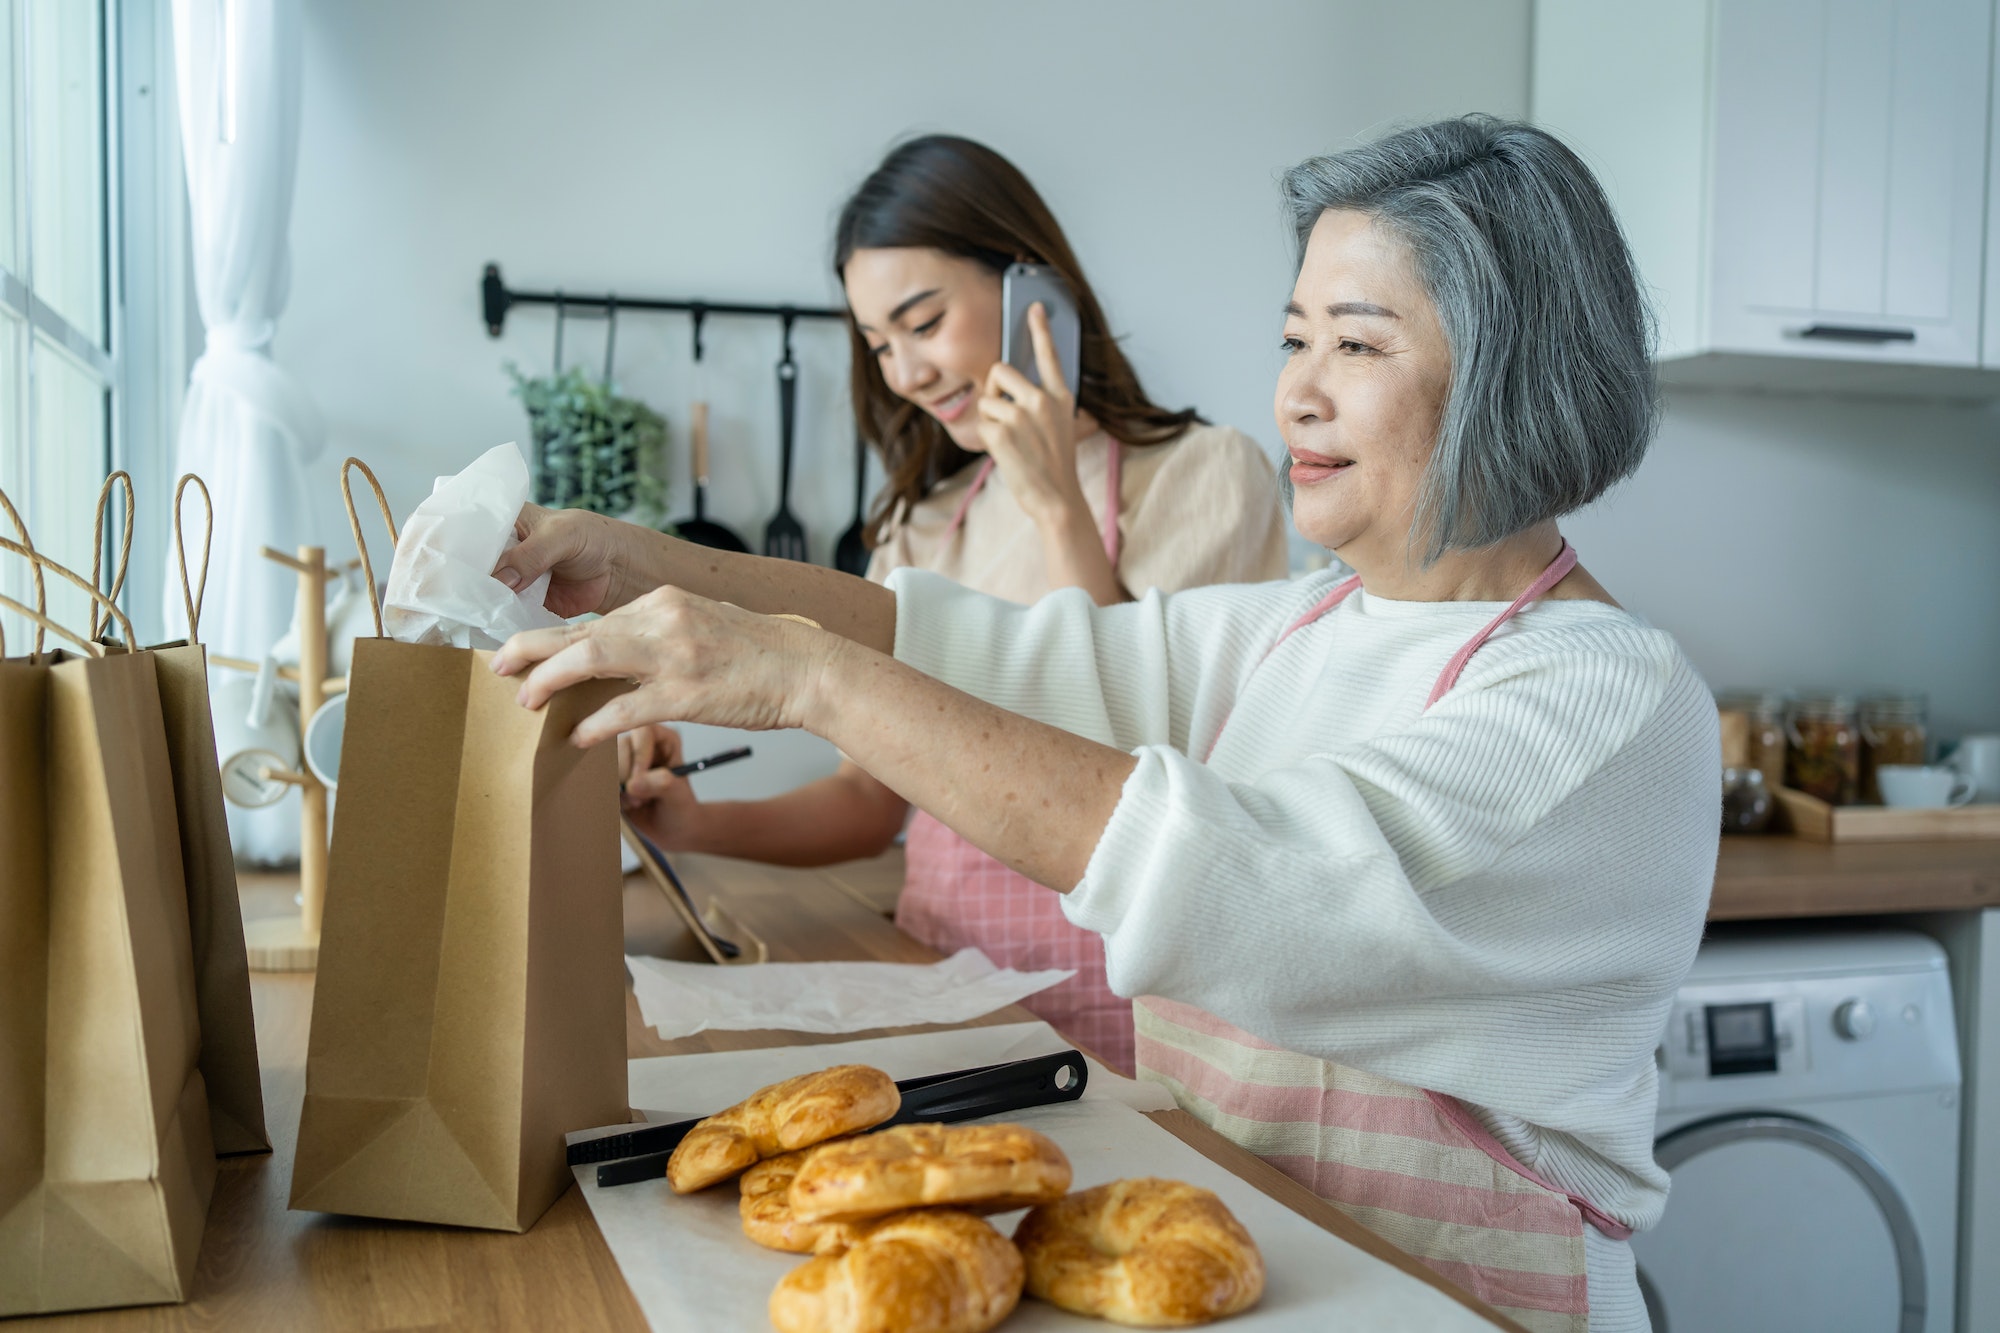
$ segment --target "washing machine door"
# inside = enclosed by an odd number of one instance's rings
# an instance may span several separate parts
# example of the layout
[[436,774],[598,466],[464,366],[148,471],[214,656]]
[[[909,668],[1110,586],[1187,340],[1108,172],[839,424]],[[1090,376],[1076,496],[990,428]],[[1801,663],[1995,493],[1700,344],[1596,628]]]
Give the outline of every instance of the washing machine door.
[[1663,1223],[1632,1241],[1655,1333],[1764,1333],[1785,1328],[1835,1333],[1921,1333],[1926,1309],[1925,1272],[1919,1239],[1908,1205],[1874,1158],[1851,1137],[1817,1121],[1777,1113],[1730,1113],[1681,1127],[1659,1138],[1655,1157],[1674,1179]]

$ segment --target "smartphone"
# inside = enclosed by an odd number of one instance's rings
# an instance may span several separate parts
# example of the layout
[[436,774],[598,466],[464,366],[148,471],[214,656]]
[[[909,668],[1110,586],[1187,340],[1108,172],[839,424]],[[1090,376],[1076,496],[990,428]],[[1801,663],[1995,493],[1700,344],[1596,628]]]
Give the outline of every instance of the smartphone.
[[1073,396],[1077,392],[1080,373],[1080,320],[1073,296],[1060,274],[1046,266],[1015,262],[1003,273],[1003,326],[1002,357],[1038,386],[1042,384],[1028,317],[1029,307],[1038,302],[1044,305],[1065,386]]

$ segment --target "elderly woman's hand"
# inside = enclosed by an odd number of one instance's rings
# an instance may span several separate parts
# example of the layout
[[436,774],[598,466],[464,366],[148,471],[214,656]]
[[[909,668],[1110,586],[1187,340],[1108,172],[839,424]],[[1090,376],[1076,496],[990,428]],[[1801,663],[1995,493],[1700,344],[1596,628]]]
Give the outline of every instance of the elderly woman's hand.
[[757,730],[807,726],[814,694],[830,661],[847,646],[844,640],[798,621],[755,613],[666,586],[596,621],[514,635],[492,660],[493,671],[506,677],[531,667],[518,695],[523,706],[538,709],[561,688],[591,678],[627,679],[638,685],[579,723],[571,739],[585,747],[653,722],[690,721]]
[[491,574],[509,588],[523,588],[545,573],[552,575],[545,603],[549,610],[565,618],[601,611],[613,604],[614,585],[631,537],[630,525],[579,509],[550,510],[531,503],[524,506],[515,524],[516,545],[503,553]]
[[1029,327],[1041,380],[1040,388],[1006,360],[996,362],[988,373],[982,396],[977,403],[979,437],[1016,500],[1039,526],[1057,525],[1079,510],[1089,515],[1075,469],[1078,425],[1074,392],[1064,381],[1044,307],[1039,302],[1029,307]]

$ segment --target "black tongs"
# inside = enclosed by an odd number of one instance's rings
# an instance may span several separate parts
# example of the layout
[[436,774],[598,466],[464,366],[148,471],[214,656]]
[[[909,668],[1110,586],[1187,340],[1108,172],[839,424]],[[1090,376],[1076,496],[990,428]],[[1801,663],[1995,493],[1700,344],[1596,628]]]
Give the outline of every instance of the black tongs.
[[[918,1122],[951,1123],[1033,1107],[1075,1100],[1082,1095],[1088,1078],[1087,1063],[1079,1051],[1071,1050],[1062,1053],[897,1081],[902,1103],[895,1115],[873,1129]],[[570,1166],[598,1163],[597,1185],[604,1188],[663,1177],[671,1152],[700,1120],[690,1119],[577,1142],[567,1147]]]

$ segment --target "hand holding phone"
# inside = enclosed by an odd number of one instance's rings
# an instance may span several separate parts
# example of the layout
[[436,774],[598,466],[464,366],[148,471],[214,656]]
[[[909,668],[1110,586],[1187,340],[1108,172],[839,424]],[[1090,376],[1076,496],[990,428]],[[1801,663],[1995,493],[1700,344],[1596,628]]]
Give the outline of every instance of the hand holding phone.
[[1027,312],[1036,302],[1043,304],[1065,387],[1074,396],[1080,380],[1080,319],[1073,296],[1061,276],[1048,266],[1016,262],[1003,275],[1003,319],[1002,360],[1013,366],[1040,388],[1042,380]]

